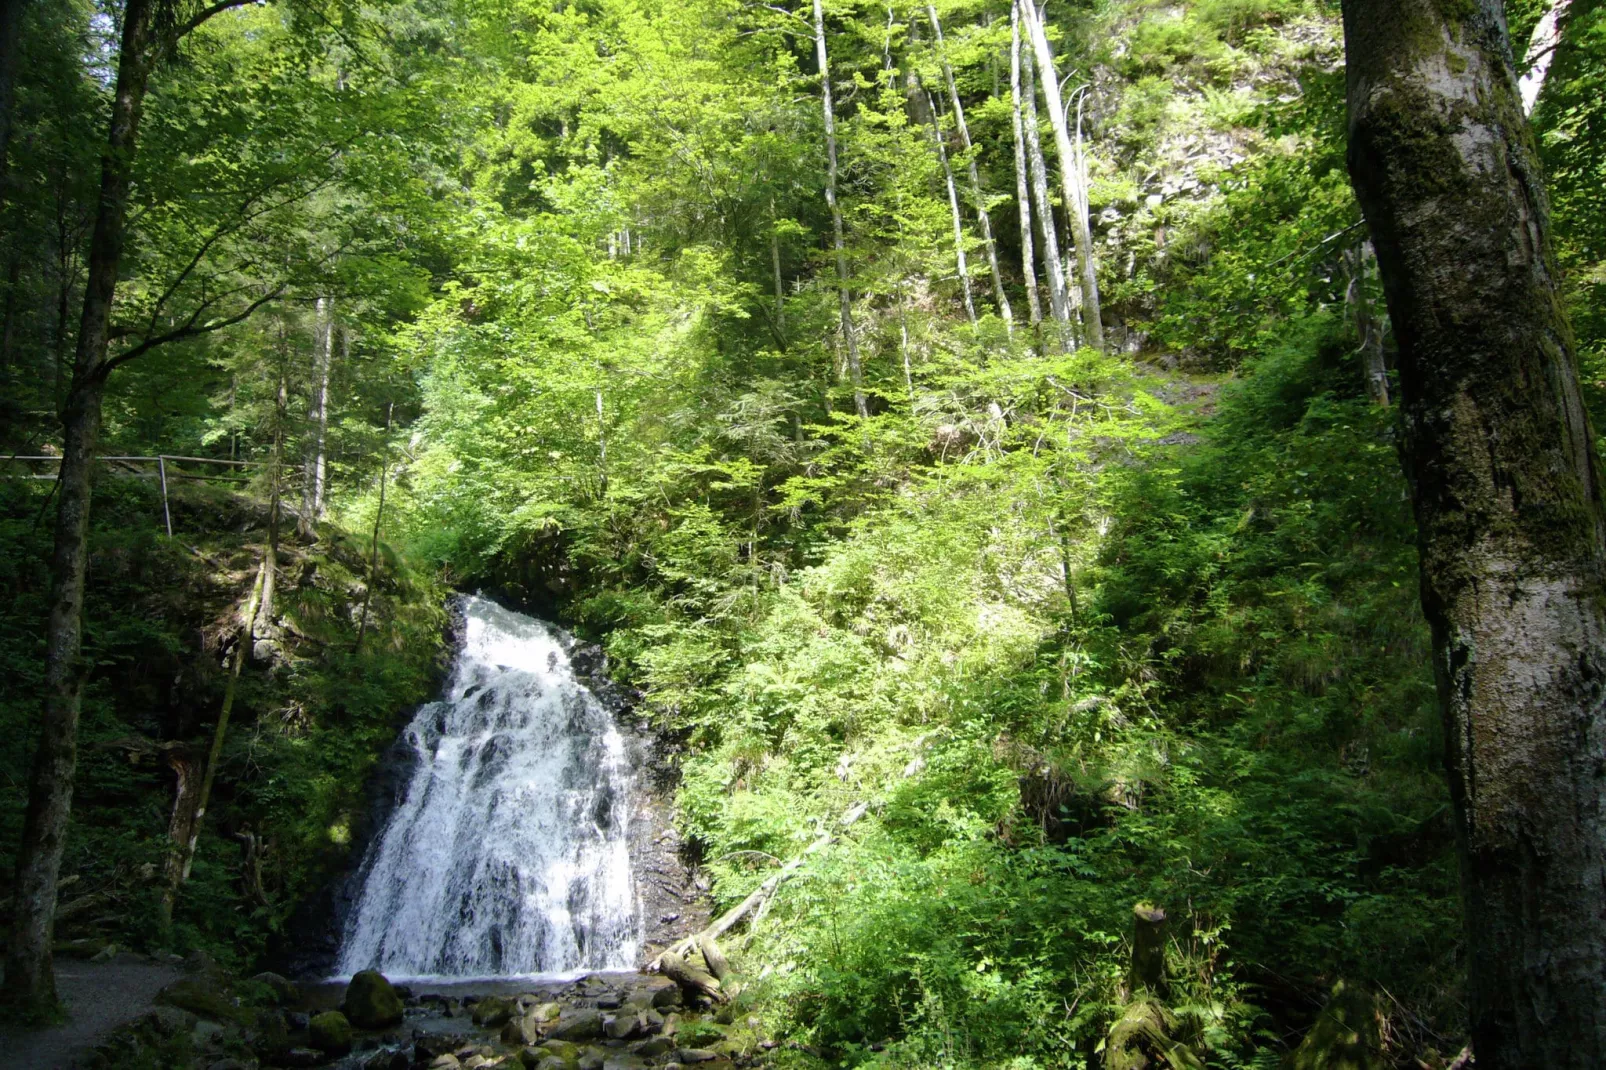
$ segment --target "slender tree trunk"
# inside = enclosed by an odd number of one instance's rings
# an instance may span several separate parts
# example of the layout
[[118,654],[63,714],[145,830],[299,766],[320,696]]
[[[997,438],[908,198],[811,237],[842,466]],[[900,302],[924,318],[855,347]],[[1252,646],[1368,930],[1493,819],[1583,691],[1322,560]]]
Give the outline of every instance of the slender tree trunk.
[[1075,147],[1061,94],[1052,50],[1033,0],[1021,0],[1022,19],[1033,47],[1043,91],[1060,159],[1065,208],[1074,242],[1078,270],[1084,337],[1088,345],[1100,350],[1104,348],[1101,308],[1088,214],[1088,201],[1081,163],[1082,157]]
[[1013,314],[1004,286],[989,214],[985,204],[979,170],[952,67],[946,56],[944,39],[939,18],[934,5],[928,2],[926,9],[934,35],[962,149],[966,156],[966,162],[973,200],[991,273],[998,309],[1006,324],[1013,326]]
[[19,60],[22,15],[28,0],[0,0],[0,214],[10,202],[9,177],[9,144],[13,127],[14,93]]
[[309,410],[309,419],[311,434],[305,460],[304,483],[304,498],[301,525],[306,534],[311,535],[324,512],[326,491],[326,451],[328,420],[328,393],[333,357],[333,338],[335,330],[332,299],[320,296],[315,305],[313,357],[313,379]]
[[250,657],[260,602],[270,570],[271,555],[265,554],[250,594],[231,660],[230,672],[201,780],[195,783],[193,764],[179,755],[169,755],[169,761],[175,771],[177,786],[174,812],[170,821],[168,858],[164,876],[164,887],[159,906],[161,924],[165,932],[171,929],[173,911],[180,889],[189,876],[228,726],[243,665]]
[[1021,240],[1023,277],[1027,295],[1030,325],[1035,329],[1041,329],[1042,311],[1035,268],[1035,253],[1032,232],[1032,209],[1029,188],[1029,172],[1026,153],[1021,93],[1021,44],[1018,8],[1011,5],[1011,107],[1017,202]]
[[[1022,64],[1024,113],[1023,128],[1040,233],[1043,241],[1043,257],[1049,290],[1051,315],[1058,325],[1057,340],[1060,347],[1064,347],[1071,317],[1071,310],[1049,189],[1046,162],[1041,143],[1036,97],[1036,75],[1034,62],[1026,62]],[[1031,0],[1018,0],[1013,9],[1018,20],[1024,6]]]
[[393,403],[387,408],[386,443],[382,448],[382,461],[378,500],[371,538],[371,550],[368,579],[359,618],[359,628],[354,644],[353,653],[360,652],[367,628],[372,595],[377,579],[379,554],[378,542],[382,528],[383,511],[385,503],[388,473],[388,437],[391,427],[394,407]]
[[951,214],[957,272],[961,285],[964,303],[969,322],[974,325],[977,321],[971,280],[969,275],[963,227],[963,217],[955,180],[944,142],[937,108],[929,93],[926,93],[927,112],[932,116],[930,126],[933,145],[943,173]]
[[99,206],[94,227],[73,374],[63,414],[64,432],[52,566],[52,587],[46,635],[46,683],[38,745],[30,773],[28,804],[17,862],[15,908],[7,951],[5,989],[9,998],[29,1013],[44,1013],[54,1006],[56,998],[51,952],[57,884],[71,806],[82,690],[87,668],[81,658],[82,618],[92,477],[101,425],[110,314],[126,233],[127,205],[142,102],[148,82],[151,46],[152,0],[129,0],[124,8],[120,55],[107,144],[103,151]]
[[1349,264],[1350,280],[1346,296],[1353,315],[1363,366],[1365,385],[1369,398],[1376,404],[1388,406],[1390,401],[1383,341],[1384,328],[1372,305],[1369,288],[1375,256],[1370,240],[1364,241],[1345,256]]
[[821,0],[813,0],[814,31],[816,55],[822,86],[824,129],[827,147],[827,175],[826,198],[832,219],[834,247],[838,282],[840,321],[845,343],[848,368],[854,394],[855,407],[859,417],[868,417],[868,408],[863,386],[863,373],[852,314],[852,303],[845,245],[844,225],[838,199],[838,160],[833,97]]
[[1525,71],[1520,80],[1520,92],[1524,112],[1531,115],[1537,105],[1556,52],[1560,46],[1565,26],[1571,12],[1572,0],[1554,0],[1534,28],[1525,57]]
[[785,343],[785,300],[778,226],[773,197],[770,203],[771,223],[770,246],[775,298],[775,315],[776,333],[784,349]]
[[1430,624],[1462,863],[1471,1028],[1478,1070],[1582,1070],[1606,1066],[1606,531],[1599,464],[1579,385],[1573,336],[1558,290],[1543,181],[1531,131],[1524,120],[1500,0],[1343,0],[1348,69],[1349,169],[1374,240],[1399,353],[1405,464],[1414,487],[1424,608]]

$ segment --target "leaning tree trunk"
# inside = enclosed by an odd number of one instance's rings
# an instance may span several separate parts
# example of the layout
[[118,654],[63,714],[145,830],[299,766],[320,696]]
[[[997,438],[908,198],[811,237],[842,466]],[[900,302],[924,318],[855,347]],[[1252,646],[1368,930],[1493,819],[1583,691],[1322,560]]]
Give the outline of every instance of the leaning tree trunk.
[[947,88],[962,149],[965,154],[972,195],[992,278],[999,313],[1009,327],[1013,325],[1013,313],[1004,287],[989,213],[986,206],[973,144],[970,136],[952,67],[946,56],[945,43],[939,18],[934,5],[928,2],[926,6]]
[[1479,1070],[1595,1068],[1606,1065],[1606,533],[1599,466],[1579,387],[1574,340],[1559,297],[1542,176],[1512,66],[1500,0],[1345,0],[1351,174],[1375,243],[1399,353],[1405,463],[1414,488],[1424,608],[1430,624],[1462,863],[1472,1037]]
[[868,408],[863,386],[863,374],[852,315],[852,304],[845,246],[844,226],[838,199],[838,162],[833,97],[821,0],[813,0],[814,35],[817,63],[822,84],[824,129],[827,148],[827,175],[826,198],[832,219],[834,252],[838,279],[839,311],[856,411],[860,417],[868,417]]
[[1022,0],[1020,7],[1025,28],[1032,44],[1060,160],[1065,209],[1074,241],[1082,303],[1084,339],[1091,347],[1102,350],[1104,346],[1100,299],[1087,210],[1088,201],[1085,175],[1081,166],[1082,155],[1074,144],[1059,85],[1059,79],[1050,44],[1033,0]]
[[[1042,148],[1036,98],[1036,75],[1034,62],[1025,62],[1022,69],[1024,106],[1023,123],[1033,193],[1043,244],[1043,256],[1049,289],[1051,314],[1059,326],[1059,342],[1063,347],[1070,322],[1071,310],[1050,195],[1045,158]],[[1029,0],[1019,0],[1013,9],[1018,19]]]
[[124,7],[120,57],[107,144],[103,149],[99,208],[93,230],[72,382],[63,413],[64,431],[52,565],[52,586],[46,636],[46,682],[39,739],[30,774],[28,803],[17,863],[15,908],[7,951],[5,986],[9,999],[31,1014],[47,1011],[56,1001],[51,949],[57,883],[70,812],[77,752],[77,732],[86,667],[81,658],[82,620],[92,473],[101,425],[111,307],[126,235],[127,208],[140,115],[150,71],[153,0],[129,0]]
[[1029,188],[1030,179],[1026,153],[1021,91],[1021,44],[1018,7],[1011,6],[1011,111],[1017,200],[1021,240],[1023,276],[1027,295],[1030,324],[1035,330],[1040,328],[1042,317],[1041,301],[1037,288],[1034,245],[1032,233],[1032,209]]

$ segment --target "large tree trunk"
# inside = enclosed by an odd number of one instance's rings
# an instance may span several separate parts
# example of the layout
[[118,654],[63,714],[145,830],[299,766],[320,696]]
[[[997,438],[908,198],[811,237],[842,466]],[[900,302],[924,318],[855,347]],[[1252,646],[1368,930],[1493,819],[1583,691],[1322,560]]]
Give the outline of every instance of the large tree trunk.
[[1524,62],[1525,70],[1520,82],[1520,92],[1525,113],[1532,114],[1540,97],[1556,52],[1560,46],[1564,29],[1571,10],[1572,0],[1554,0],[1534,28]]
[[15,909],[7,951],[5,988],[10,999],[32,1014],[46,1011],[56,1003],[51,948],[57,882],[70,811],[77,750],[77,730],[86,668],[81,659],[82,619],[92,475],[101,423],[111,307],[126,234],[127,205],[140,116],[150,71],[152,0],[129,0],[124,9],[120,56],[107,145],[103,151],[99,206],[92,237],[73,377],[63,413],[64,431],[52,565],[52,588],[46,638],[46,684],[39,739],[30,775],[29,798],[17,864]]
[[937,108],[931,96],[926,94],[927,111],[931,118],[930,127],[934,148],[943,173],[951,214],[957,273],[961,286],[965,308],[969,322],[975,325],[977,318],[974,303],[972,285],[968,269],[962,213],[955,180],[944,142]]
[[[1063,347],[1070,320],[1071,310],[1049,190],[1046,162],[1042,147],[1036,99],[1036,75],[1034,62],[1025,62],[1023,66],[1023,125],[1033,193],[1043,245],[1043,256],[1049,289],[1051,314],[1059,326],[1059,343]],[[1018,0],[1012,10],[1017,18],[1024,18],[1022,11],[1031,0]]]
[[852,315],[852,304],[845,246],[844,226],[838,199],[838,162],[833,97],[821,0],[813,0],[814,32],[817,63],[822,83],[824,129],[827,147],[827,176],[826,197],[832,220],[834,250],[838,280],[839,310],[856,410],[860,417],[868,417],[868,409],[863,387],[862,367]]
[[1013,313],[1004,288],[990,217],[986,207],[973,145],[969,132],[952,67],[947,58],[941,25],[935,6],[928,2],[926,6],[947,88],[962,149],[965,154],[972,195],[992,278],[996,301],[1001,316],[1009,326],[1013,324]]
[[1030,179],[1026,153],[1021,91],[1021,44],[1018,6],[1011,5],[1011,105],[1013,142],[1016,179],[1016,191],[1021,239],[1023,277],[1027,295],[1030,325],[1035,329],[1040,328],[1042,317],[1041,299],[1038,292],[1032,231],[1032,209],[1029,188]]
[[1032,44],[1060,160],[1065,209],[1075,244],[1085,343],[1096,349],[1104,349],[1101,308],[1088,214],[1088,200],[1081,153],[1074,142],[1062,98],[1052,50],[1033,0],[1022,0],[1020,7],[1023,23]]
[[1573,337],[1558,294],[1542,177],[1522,108],[1500,0],[1345,0],[1351,174],[1375,243],[1399,352],[1405,460],[1414,491],[1422,568],[1422,600],[1431,627],[1462,861],[1472,1037],[1480,1070],[1594,1068],[1606,1065],[1606,556],[1599,467],[1579,387]]

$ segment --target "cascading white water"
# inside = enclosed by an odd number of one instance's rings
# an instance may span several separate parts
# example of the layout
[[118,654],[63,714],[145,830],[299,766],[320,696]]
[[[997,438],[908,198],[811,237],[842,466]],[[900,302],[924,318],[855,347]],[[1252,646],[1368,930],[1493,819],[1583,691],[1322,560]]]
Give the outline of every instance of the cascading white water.
[[418,760],[404,796],[370,849],[360,897],[348,921],[336,968],[342,975],[373,967],[393,977],[494,977],[634,967],[641,932],[627,843],[631,771],[623,739],[608,708],[576,679],[562,641],[546,625],[479,597],[463,597],[464,633],[444,700],[422,706],[404,733]]

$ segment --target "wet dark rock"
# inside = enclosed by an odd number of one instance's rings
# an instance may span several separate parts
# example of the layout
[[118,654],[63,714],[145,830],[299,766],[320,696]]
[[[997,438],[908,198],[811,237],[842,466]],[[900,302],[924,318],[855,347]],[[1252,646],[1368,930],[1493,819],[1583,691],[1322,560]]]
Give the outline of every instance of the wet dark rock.
[[321,1066],[327,1059],[321,1051],[309,1048],[292,1048],[277,1059],[278,1065],[288,1068],[309,1068]]

